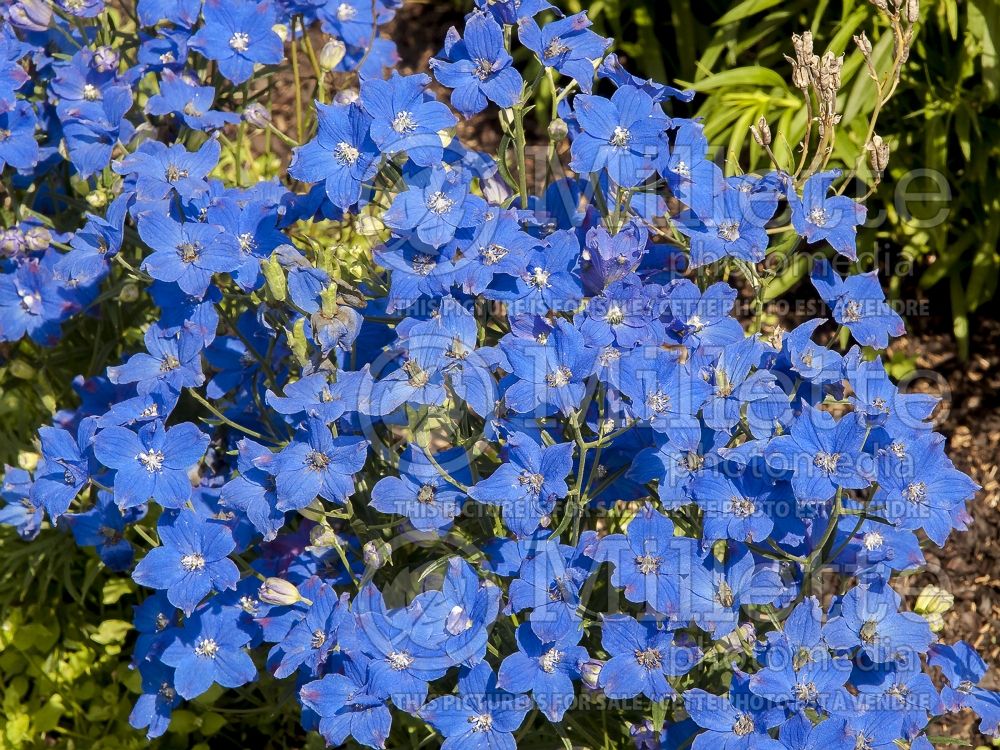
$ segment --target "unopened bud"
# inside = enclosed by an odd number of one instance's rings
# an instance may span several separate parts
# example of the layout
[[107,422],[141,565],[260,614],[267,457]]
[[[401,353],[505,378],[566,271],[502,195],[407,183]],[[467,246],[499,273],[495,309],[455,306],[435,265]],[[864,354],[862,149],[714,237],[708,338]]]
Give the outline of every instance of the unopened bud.
[[874,135],[870,142],[865,146],[869,153],[869,160],[872,170],[879,179],[887,167],[890,155],[890,146],[878,135]]
[[51,235],[48,229],[41,226],[32,226],[24,232],[24,244],[29,251],[40,251],[49,247],[51,243]]
[[265,603],[278,606],[287,606],[297,604],[302,598],[297,588],[293,583],[277,577],[269,577],[264,581],[259,590],[258,596],[259,600]]
[[561,118],[555,118],[550,124],[548,128],[548,134],[551,141],[559,142],[568,138],[569,130],[567,123]]
[[932,585],[928,585],[921,590],[914,604],[914,612],[927,620],[932,631],[939,632],[944,626],[944,621],[942,615],[953,607],[955,599],[953,594],[939,587]]
[[133,283],[126,283],[119,292],[119,301],[126,303],[132,303],[138,300],[139,296],[139,291],[138,286]]
[[100,209],[106,207],[108,203],[108,197],[104,191],[100,190],[95,190],[87,195],[86,198],[88,205],[95,209]]
[[349,88],[338,92],[334,98],[334,103],[341,105],[345,105],[350,104],[358,100],[359,96],[359,91],[353,88]]
[[599,677],[605,662],[595,659],[590,659],[579,666],[582,681],[585,687],[594,690],[598,690]]
[[364,544],[362,549],[363,559],[366,566],[371,569],[378,569],[383,567],[391,561],[391,548],[388,543],[382,540],[373,540]]
[[100,46],[95,51],[92,59],[94,68],[99,72],[104,73],[117,71],[120,59],[119,53],[113,48],[108,46]]
[[770,146],[772,142],[772,135],[766,119],[762,116],[758,121],[757,125],[750,128],[753,137],[756,143],[760,146]]
[[249,125],[256,128],[265,128],[271,123],[271,115],[263,105],[258,102],[252,102],[243,110],[243,119]]
[[865,32],[863,30],[860,35],[855,35],[853,38],[855,43],[865,58],[869,58],[872,53],[872,45]]
[[327,71],[332,71],[341,63],[346,54],[346,45],[340,40],[334,39],[327,42],[323,47],[319,55],[319,64],[322,70]]

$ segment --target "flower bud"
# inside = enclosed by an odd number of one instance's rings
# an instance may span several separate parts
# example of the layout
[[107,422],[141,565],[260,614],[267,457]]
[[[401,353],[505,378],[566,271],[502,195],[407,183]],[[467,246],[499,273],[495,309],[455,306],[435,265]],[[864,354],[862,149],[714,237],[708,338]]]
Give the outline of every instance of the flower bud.
[[335,531],[329,525],[317,525],[310,530],[310,542],[311,546],[321,549],[329,549],[334,548],[340,544],[340,540]]
[[119,65],[120,57],[116,50],[107,46],[101,46],[94,51],[93,60],[94,68],[99,72],[103,73],[117,71]]
[[0,231],[0,250],[3,254],[11,257],[19,255],[25,251],[27,246],[24,235],[18,228],[15,227]]
[[336,39],[332,39],[325,44],[321,50],[319,56],[319,64],[321,69],[325,71],[332,71],[339,65],[346,55],[346,45],[340,40]]
[[264,129],[271,123],[271,115],[263,105],[258,102],[252,102],[243,110],[243,118],[246,123],[253,127]]
[[561,118],[555,118],[550,124],[548,128],[548,134],[551,141],[556,142],[560,142],[568,138],[569,130],[567,123]]
[[101,209],[107,206],[108,202],[108,196],[103,190],[94,190],[85,197],[88,204],[95,209]]
[[382,540],[372,540],[364,544],[362,551],[364,563],[369,568],[374,569],[378,569],[383,567],[391,561],[391,548],[388,543]]
[[943,614],[950,610],[954,604],[954,596],[949,592],[939,587],[932,585],[928,585],[923,588],[919,594],[914,605],[914,612],[927,620],[933,632],[938,632],[944,628]]
[[357,89],[349,88],[338,92],[334,98],[335,104],[344,105],[350,104],[358,100],[359,96],[359,92]]
[[24,241],[26,246],[29,251],[40,251],[49,247],[51,243],[51,234],[47,228],[40,226],[33,226],[24,233]]
[[303,600],[296,586],[290,582],[276,577],[268,577],[260,588],[258,594],[259,600],[265,603],[278,606],[286,606],[295,604]]
[[133,283],[128,283],[124,285],[119,293],[119,301],[126,303],[132,303],[139,299],[139,291],[138,286]]
[[580,665],[581,680],[586,687],[592,690],[598,689],[598,684],[600,673],[604,664],[603,660],[591,659]]

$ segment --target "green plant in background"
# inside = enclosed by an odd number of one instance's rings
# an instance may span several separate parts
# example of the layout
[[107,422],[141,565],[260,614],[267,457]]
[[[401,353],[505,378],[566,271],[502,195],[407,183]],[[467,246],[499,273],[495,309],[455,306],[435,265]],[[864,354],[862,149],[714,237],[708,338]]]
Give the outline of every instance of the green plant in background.
[[[860,252],[890,251],[891,291],[895,297],[912,292],[909,276],[915,270],[918,289],[931,295],[950,296],[955,335],[963,357],[968,355],[968,317],[994,297],[1000,270],[1000,184],[997,180],[1000,151],[1000,57],[1000,6],[993,0],[925,2],[914,44],[902,67],[893,106],[878,114],[878,128],[892,152],[889,174],[872,205],[883,209],[885,221],[873,220],[858,243]],[[851,169],[864,153],[868,138],[867,126],[879,101],[865,58],[853,37],[874,18],[871,60],[878,71],[891,62],[894,45],[887,14],[872,12],[879,5],[865,0],[792,0],[709,0],[705,2],[645,0],[562,0],[561,7],[571,13],[586,7],[601,32],[616,35],[630,65],[644,75],[677,79],[700,93],[694,104],[708,125],[705,132],[729,162],[757,169],[769,167],[769,155],[751,138],[750,127],[764,116],[775,135],[774,153],[780,163],[794,153],[808,123],[806,102],[789,82],[786,40],[791,34],[810,31],[816,54],[845,55],[838,109],[843,118],[830,162]],[[857,195],[862,195],[875,183],[871,170],[858,169]],[[785,289],[792,287],[806,269],[802,266],[789,275]]]

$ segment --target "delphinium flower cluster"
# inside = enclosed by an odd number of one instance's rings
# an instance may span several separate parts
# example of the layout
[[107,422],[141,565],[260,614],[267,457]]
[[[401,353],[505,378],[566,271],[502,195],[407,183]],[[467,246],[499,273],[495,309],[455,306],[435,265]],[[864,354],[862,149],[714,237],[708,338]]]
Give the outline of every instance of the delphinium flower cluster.
[[[842,58],[814,55],[809,37],[796,38],[795,83],[817,108],[798,159],[757,176],[714,162],[701,122],[667,114],[692,94],[629,74],[583,13],[563,18],[544,0],[483,0],[447,38],[426,75],[394,72],[395,48],[379,31],[397,9],[387,0],[143,0],[116,11],[99,0],[18,0],[4,6],[0,60],[0,152],[5,188],[0,339],[54,345],[69,317],[132,314],[143,335],[119,360],[74,384],[80,399],[39,430],[37,468],[6,471],[0,518],[30,540],[46,525],[65,529],[147,592],[135,609],[134,665],[143,682],[131,721],[153,738],[167,731],[173,709],[218,685],[249,695],[266,675],[286,682],[305,726],[331,743],[384,747],[397,730],[459,750],[544,742],[591,746],[623,733],[645,748],[929,749],[928,722],[947,712],[970,708],[992,734],[1000,722],[1000,697],[978,687],[987,667],[968,644],[945,645],[893,588],[893,576],[920,568],[923,544],[941,545],[966,524],[976,485],[952,465],[930,419],[936,399],[898,390],[878,355],[905,327],[856,251],[856,230],[866,215],[829,164]],[[762,332],[763,305],[776,263],[808,254],[816,261],[811,281],[831,316]],[[487,112],[504,136],[497,154],[480,153],[456,137],[458,121]],[[881,7],[904,55],[918,13],[914,0]],[[877,135],[867,144],[873,173],[880,180],[889,151]],[[857,40],[876,79],[880,74],[864,35]],[[770,150],[770,128],[759,122],[753,136]],[[549,143],[529,150],[530,133],[542,131]]]

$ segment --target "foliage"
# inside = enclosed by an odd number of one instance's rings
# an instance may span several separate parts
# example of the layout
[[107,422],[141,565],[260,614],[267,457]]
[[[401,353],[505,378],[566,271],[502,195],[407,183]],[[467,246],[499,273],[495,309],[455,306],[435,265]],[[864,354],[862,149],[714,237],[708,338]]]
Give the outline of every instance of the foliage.
[[[726,174],[708,157],[709,138],[727,126],[728,109],[700,122],[676,114],[689,93],[629,74],[583,13],[559,19],[545,0],[482,0],[428,66],[449,102],[434,93],[429,75],[394,72],[395,48],[378,30],[395,15],[394,1],[145,0],[116,9],[99,0],[19,1],[4,10],[0,80],[5,258],[0,266],[0,335],[17,363],[43,349],[73,353],[78,330],[95,351],[81,377],[59,379],[59,406],[3,475],[1,521],[28,543],[6,556],[0,586],[7,596],[0,667],[14,675],[4,697],[10,742],[133,746],[122,734],[129,691],[128,724],[165,746],[220,745],[502,748],[551,746],[784,749],[930,748],[929,721],[948,712],[972,711],[989,734],[1000,727],[1000,696],[979,686],[987,667],[969,644],[937,642],[946,591],[905,602],[890,584],[924,564],[922,549],[964,529],[977,486],[953,466],[930,420],[936,400],[898,390],[879,355],[905,328],[855,241],[867,208],[845,192],[856,176],[881,184],[890,152],[875,130],[913,43],[917,0],[879,7],[874,47],[858,34],[859,60],[814,53],[812,35],[793,36],[792,84],[758,69],[755,86],[802,96],[813,118],[746,121],[767,165],[752,172],[735,169],[744,149],[734,142]],[[802,268],[831,317],[813,316],[790,332],[766,325],[765,307]],[[458,120],[486,113],[504,134],[497,154],[476,153],[458,138]],[[64,555],[69,534],[97,557]],[[83,606],[98,618],[65,619]]]

